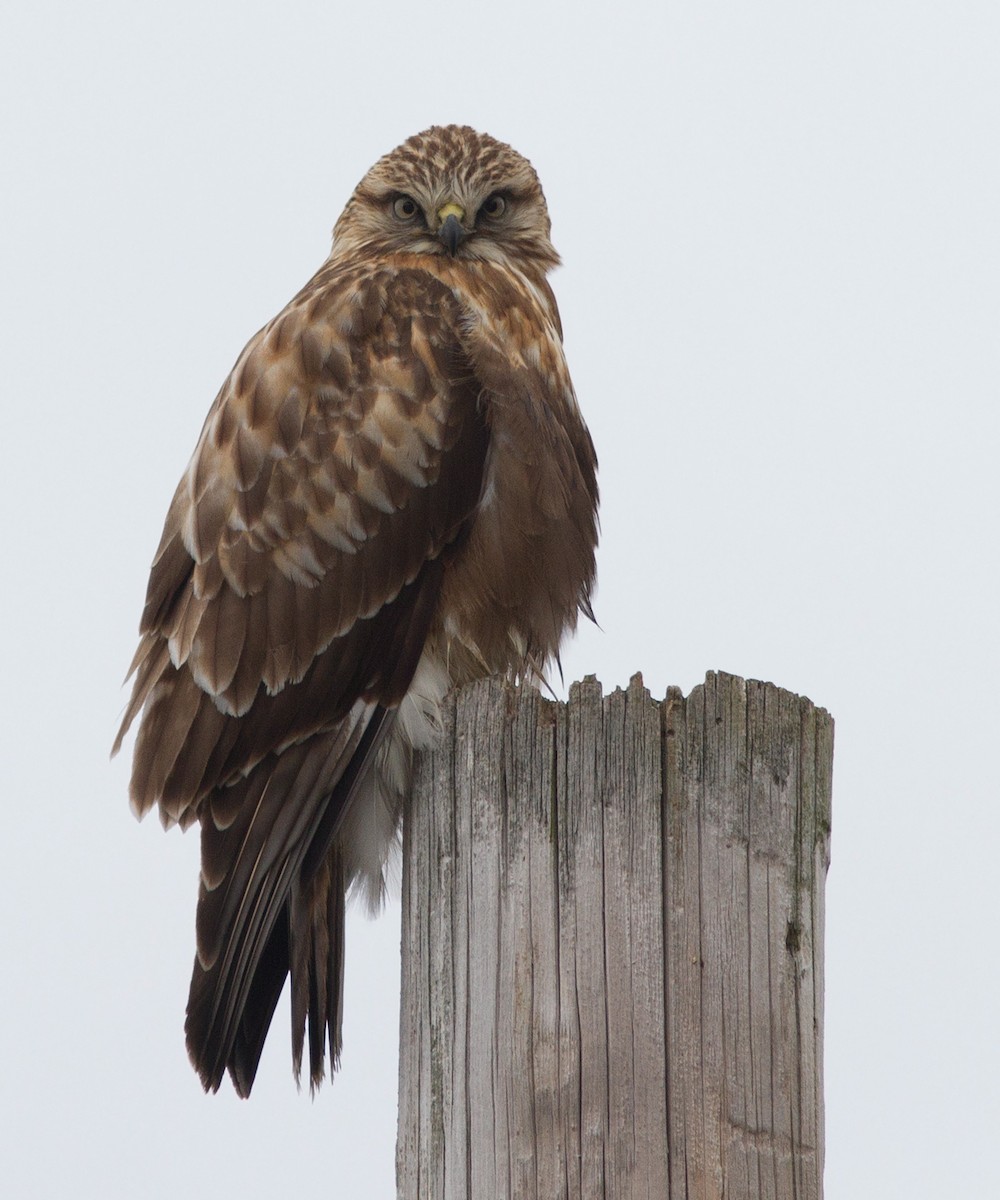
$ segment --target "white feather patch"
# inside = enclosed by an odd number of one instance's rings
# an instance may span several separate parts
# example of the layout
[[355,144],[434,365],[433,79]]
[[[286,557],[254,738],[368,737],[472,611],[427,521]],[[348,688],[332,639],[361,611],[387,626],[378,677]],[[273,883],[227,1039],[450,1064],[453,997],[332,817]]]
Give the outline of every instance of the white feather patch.
[[411,786],[413,752],[432,746],[441,736],[441,703],[451,684],[443,660],[426,649],[419,662],[412,682],[393,719],[393,723],[378,753],[374,768],[362,783],[342,826],[341,843],[352,895],[361,899],[370,914],[376,914],[384,900],[389,885],[398,883],[400,851],[400,823],[404,803]]

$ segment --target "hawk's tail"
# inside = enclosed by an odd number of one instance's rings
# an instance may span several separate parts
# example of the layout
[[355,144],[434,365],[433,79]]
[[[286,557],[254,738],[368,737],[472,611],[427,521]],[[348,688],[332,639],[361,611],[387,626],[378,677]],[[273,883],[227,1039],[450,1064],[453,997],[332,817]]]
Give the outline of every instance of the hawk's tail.
[[228,807],[222,795],[202,815],[202,874],[197,915],[198,947],[191,983],[185,1027],[189,1054],[207,1090],[216,1091],[227,1068],[239,1095],[249,1096],[268,1030],[287,975],[292,974],[293,1050],[297,1072],[300,1068],[307,1024],[311,1085],[323,1078],[327,1038],[334,1069],[340,1054],[346,875],[337,835],[391,723],[386,709],[360,702],[339,729],[286,750],[275,763],[264,763],[233,788],[240,802]]
[[310,1086],[315,1089],[324,1078],[326,1045],[328,1041],[331,1073],[339,1067],[342,1039],[344,960],[345,899],[347,881],[340,849],[336,845],[309,882],[296,888],[291,898],[289,908],[292,1038],[295,1074],[300,1077],[307,1029],[308,1034]]

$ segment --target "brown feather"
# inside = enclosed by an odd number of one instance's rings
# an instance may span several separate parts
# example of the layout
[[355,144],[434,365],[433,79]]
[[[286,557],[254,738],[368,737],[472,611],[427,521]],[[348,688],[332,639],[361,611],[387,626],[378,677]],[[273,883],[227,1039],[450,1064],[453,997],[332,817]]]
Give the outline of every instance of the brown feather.
[[[307,1042],[312,1085],[322,1077],[327,1046],[334,1067],[340,1055],[345,890],[380,864],[398,815],[411,740],[431,735],[434,703],[443,687],[492,671],[533,678],[557,655],[560,639],[590,607],[597,529],[596,457],[578,410],[562,351],[558,311],[544,274],[557,263],[541,188],[530,164],[508,147],[462,126],[429,130],[374,165],[338,220],[330,259],[283,311],[251,340],[213,403],[192,460],[173,498],[150,574],[131,696],[115,747],[141,712],[130,791],[138,813],[158,805],[164,823],[202,824],[202,876],[187,1031],[190,1054],[206,1088],[216,1089],[228,1067],[239,1095],[248,1095],[284,978],[292,973],[293,1056],[298,1071]],[[458,253],[450,256],[432,232],[443,194],[452,195],[473,221]],[[428,228],[399,224],[391,204],[401,191],[426,206]],[[477,206],[496,190],[508,197],[508,220],[479,228]],[[417,684],[408,718],[396,721],[395,710]]]

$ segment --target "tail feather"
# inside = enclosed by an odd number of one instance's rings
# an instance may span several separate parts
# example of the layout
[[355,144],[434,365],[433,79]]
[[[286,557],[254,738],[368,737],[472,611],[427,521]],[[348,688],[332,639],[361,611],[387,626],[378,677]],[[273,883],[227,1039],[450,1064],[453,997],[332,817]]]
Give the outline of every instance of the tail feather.
[[293,1059],[296,1075],[300,1075],[305,1045],[308,1041],[310,1086],[315,1089],[324,1077],[327,1044],[329,1048],[331,1073],[338,1068],[342,1044],[345,902],[348,881],[339,849],[335,845],[321,868],[307,884],[296,889],[290,902],[292,1018]]
[[[216,1091],[227,1068],[239,1095],[249,1095],[272,1016],[290,968],[293,975],[293,1037],[297,1066],[301,1062],[304,1025],[319,1025],[319,1035],[310,1034],[310,1074],[313,1086],[323,1077],[324,1030],[328,1030],[334,1065],[340,1052],[345,877],[336,840],[343,819],[391,721],[385,708],[358,704],[350,737],[339,732],[284,751],[281,766],[290,772],[280,787],[260,786],[254,771],[241,784],[256,801],[241,808],[238,819],[221,831],[203,817],[203,860],[207,868],[200,886],[197,920],[199,951],[194,964],[185,1026],[189,1055],[207,1090]],[[274,764],[262,763],[257,770],[275,773]]]

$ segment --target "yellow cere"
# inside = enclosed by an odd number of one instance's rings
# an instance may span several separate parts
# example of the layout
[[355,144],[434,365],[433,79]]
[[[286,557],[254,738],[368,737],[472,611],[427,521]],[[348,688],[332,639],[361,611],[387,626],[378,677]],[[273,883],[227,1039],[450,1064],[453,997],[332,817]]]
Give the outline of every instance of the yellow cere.
[[464,220],[465,210],[460,206],[454,203],[447,203],[439,209],[437,214],[439,219],[442,223],[446,220],[448,216],[454,215],[460,222]]

